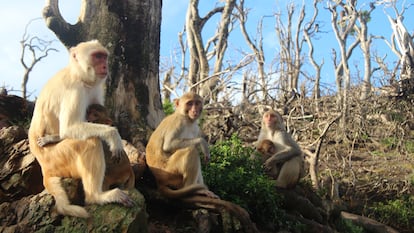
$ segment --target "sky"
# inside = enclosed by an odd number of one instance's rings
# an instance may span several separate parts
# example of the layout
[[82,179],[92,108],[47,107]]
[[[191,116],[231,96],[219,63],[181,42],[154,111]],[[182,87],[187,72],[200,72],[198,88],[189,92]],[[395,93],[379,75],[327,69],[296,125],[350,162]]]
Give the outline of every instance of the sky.
[[[31,73],[27,86],[29,99],[35,99],[45,82],[68,63],[68,54],[66,49],[56,37],[46,26],[42,16],[42,12],[45,2],[38,0],[18,0],[16,1],[4,1],[0,10],[0,87],[6,87],[10,94],[21,95],[21,85],[24,69],[20,62],[20,58],[22,50],[20,43],[27,24],[34,19],[27,29],[30,36],[37,36],[48,41],[54,41],[51,46],[59,51],[51,53],[37,65]],[[177,36],[184,24],[188,0],[163,0],[161,35],[161,60],[171,56],[173,50],[178,47]],[[256,33],[256,26],[261,16],[266,15],[271,15],[279,11],[284,12],[288,0],[246,0],[246,8],[251,8],[248,23],[248,29],[253,37]],[[320,25],[326,34],[322,35],[320,40],[315,41],[316,53],[320,62],[323,58],[325,63],[324,67],[331,67],[331,48],[338,47],[329,22],[330,17],[328,10],[320,10],[321,19],[326,22]],[[263,33],[266,58],[269,63],[278,51],[274,27],[274,19],[270,17],[264,21]],[[373,17],[374,21],[369,24],[370,34],[381,34],[389,40],[392,32],[382,7],[374,12]],[[62,16],[70,23],[75,23],[79,14],[80,0],[59,0]],[[235,30],[231,36],[228,50],[229,54],[244,46],[243,50],[248,50],[239,32]],[[385,43],[376,41],[372,49],[382,55],[386,55],[391,62],[395,57]],[[411,35],[414,31],[414,6],[406,10],[404,23]],[[200,14],[204,15],[208,9],[212,9],[215,1],[211,0],[200,0]],[[322,74],[323,81],[335,83],[332,77],[333,71],[328,68],[324,68]],[[207,25],[206,35],[213,33],[217,24],[218,16],[212,21]],[[368,4],[370,1],[359,0],[359,2]],[[301,6],[302,0],[294,1]],[[390,15],[394,16],[393,12],[388,10]]]

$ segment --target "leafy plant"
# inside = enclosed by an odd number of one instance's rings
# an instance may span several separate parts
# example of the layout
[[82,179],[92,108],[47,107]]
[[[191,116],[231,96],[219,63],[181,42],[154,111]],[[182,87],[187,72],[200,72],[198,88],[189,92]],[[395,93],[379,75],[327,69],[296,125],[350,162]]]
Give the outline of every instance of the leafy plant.
[[342,219],[339,223],[337,227],[339,232],[350,233],[363,233],[365,232],[363,228],[352,223],[352,221],[348,220],[346,220]]
[[175,109],[174,110],[174,105],[171,101],[167,100],[163,103],[163,108],[165,115],[169,115],[173,113],[174,113]]
[[223,199],[233,202],[247,209],[250,213],[253,220],[257,222],[266,223],[270,222],[279,226],[282,222],[285,214],[281,207],[281,197],[275,191],[275,186],[274,181],[268,178],[264,173],[260,162],[249,157],[255,152],[253,148],[243,146],[239,138],[232,136],[230,140],[220,142],[211,148],[211,160],[209,164],[203,166],[203,174],[205,181],[209,188]]
[[382,202],[377,203],[371,208],[372,214],[377,219],[381,222],[392,225],[397,226],[400,228],[406,228],[412,230],[414,230],[411,223],[414,222],[414,196],[404,196],[403,198],[394,200],[390,200],[384,203]]

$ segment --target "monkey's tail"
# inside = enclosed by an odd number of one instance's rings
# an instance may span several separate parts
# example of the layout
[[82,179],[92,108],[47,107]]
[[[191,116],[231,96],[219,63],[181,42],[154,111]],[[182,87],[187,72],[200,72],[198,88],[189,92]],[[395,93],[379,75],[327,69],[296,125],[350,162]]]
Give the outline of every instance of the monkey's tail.
[[160,186],[159,189],[160,193],[164,195],[165,197],[169,198],[173,198],[177,199],[178,198],[182,198],[186,196],[188,196],[195,193],[195,192],[199,190],[206,189],[206,187],[205,185],[197,184],[193,184],[195,185],[190,185],[180,189],[174,190],[167,186]]
[[71,205],[66,192],[63,188],[59,177],[51,177],[46,180],[45,181],[45,185],[48,192],[55,198],[57,211],[61,214],[63,215],[67,215],[84,218],[88,218],[90,216],[89,215],[85,208],[82,207],[77,205]]
[[252,222],[248,213],[245,209],[231,202],[220,199],[196,195],[198,196],[194,196],[181,199],[184,203],[190,204],[194,206],[203,208],[219,213],[223,210],[227,210],[231,214],[238,219],[244,228],[244,231],[250,233],[257,233],[259,232],[254,223]]

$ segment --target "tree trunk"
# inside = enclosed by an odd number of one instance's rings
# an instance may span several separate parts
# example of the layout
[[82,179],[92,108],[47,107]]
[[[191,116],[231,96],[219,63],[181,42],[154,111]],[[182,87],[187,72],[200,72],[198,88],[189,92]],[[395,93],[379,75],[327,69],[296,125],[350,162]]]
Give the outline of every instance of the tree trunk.
[[77,23],[73,25],[68,24],[61,16],[58,6],[58,0],[47,0],[43,15],[47,25],[57,36],[62,43],[68,48],[76,45],[80,42],[97,38],[110,52],[109,62],[110,72],[107,82],[106,104],[109,108],[122,137],[134,143],[138,141],[146,140],[146,125],[154,129],[163,117],[159,84],[159,74],[158,70],[159,62],[160,38],[161,8],[161,0],[149,0],[123,1],[109,0],[105,1],[93,0],[83,0],[79,19]]

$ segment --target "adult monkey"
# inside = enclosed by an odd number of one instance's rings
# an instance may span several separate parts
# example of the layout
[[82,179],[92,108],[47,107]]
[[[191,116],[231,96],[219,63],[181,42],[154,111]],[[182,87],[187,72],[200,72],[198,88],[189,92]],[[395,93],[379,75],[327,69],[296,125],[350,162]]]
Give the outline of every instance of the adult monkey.
[[[108,51],[96,40],[84,42],[70,49],[70,60],[68,65],[48,81],[37,99],[29,131],[29,141],[31,150],[41,166],[44,186],[49,193],[53,195],[56,201],[57,211],[61,214],[87,218],[89,215],[83,207],[70,204],[67,194],[61,185],[61,177],[81,178],[85,194],[85,203],[90,204],[94,203],[101,204],[115,202],[128,206],[132,206],[133,202],[128,195],[119,189],[114,189],[103,192],[102,187],[105,171],[104,153],[101,139],[107,143],[113,156],[118,157],[124,152],[120,136],[116,128],[107,125],[85,122],[86,110],[89,105],[95,103],[103,105],[104,101],[104,83],[108,73],[107,64]],[[56,135],[60,136],[61,142],[42,147],[38,145],[37,139],[45,135]]]
[[216,198],[218,197],[205,186],[201,172],[201,167],[198,149],[199,145],[207,162],[210,156],[208,145],[205,139],[201,137],[201,132],[197,120],[200,116],[203,108],[202,98],[194,93],[190,92],[185,94],[181,98],[173,100],[176,109],[174,113],[166,117],[159,125],[152,134],[148,142],[146,149],[146,161],[157,182],[158,189],[160,193],[169,198],[181,198],[193,194],[199,194]]
[[209,161],[210,155],[207,142],[201,136],[201,132],[197,120],[200,116],[203,108],[202,98],[195,93],[189,92],[174,101],[175,107],[175,112],[164,119],[155,130],[152,134],[146,148],[146,160],[149,168],[155,177],[159,192],[166,197],[180,199],[183,203],[212,210],[216,212],[225,209],[239,219],[245,228],[246,232],[258,232],[255,224],[251,222],[248,212],[241,207],[230,202],[221,199],[207,188],[204,183],[201,171],[200,157],[197,148],[199,145],[203,153],[205,161]]
[[267,172],[272,171],[277,167],[279,163],[283,163],[276,179],[276,186],[283,188],[293,188],[299,180],[303,171],[303,154],[298,144],[293,139],[290,134],[286,131],[283,119],[279,113],[273,110],[268,110],[263,114],[261,130],[257,141],[257,145],[260,145],[261,141],[266,140],[271,140],[276,148],[276,152],[265,161],[264,165]]

